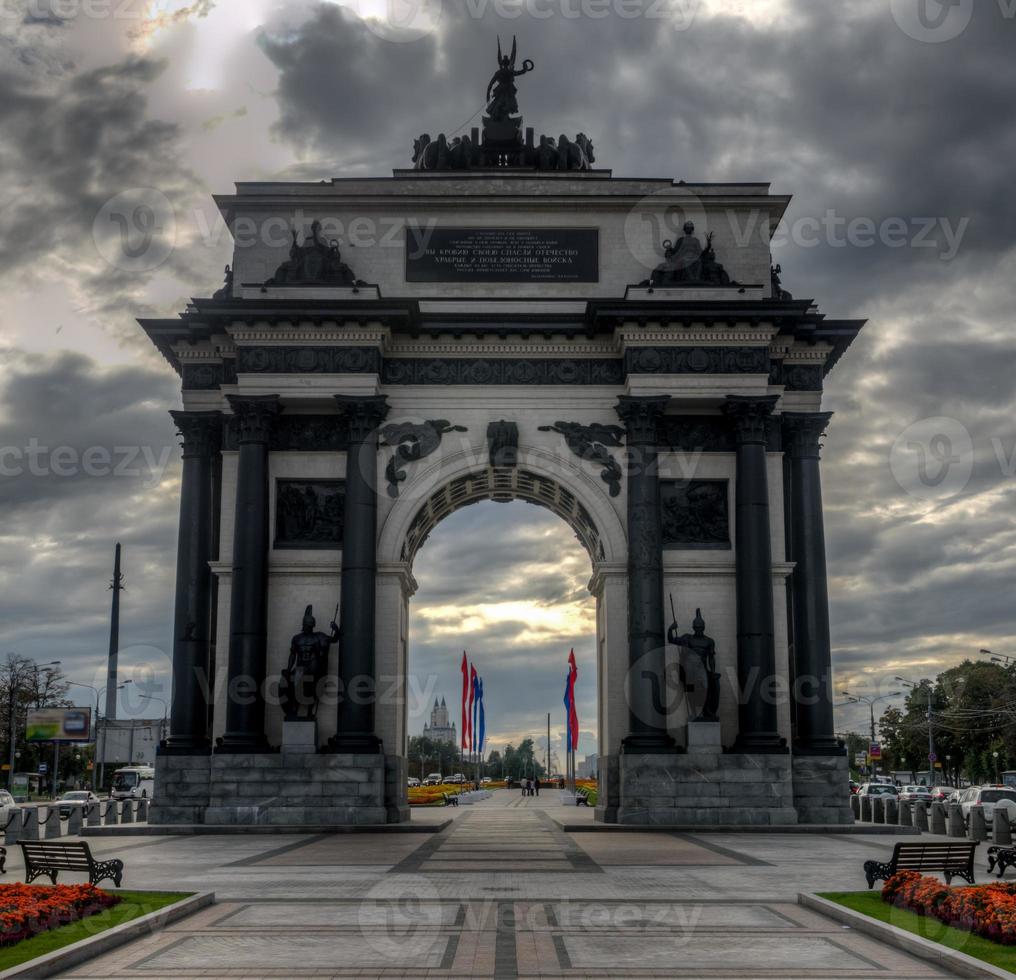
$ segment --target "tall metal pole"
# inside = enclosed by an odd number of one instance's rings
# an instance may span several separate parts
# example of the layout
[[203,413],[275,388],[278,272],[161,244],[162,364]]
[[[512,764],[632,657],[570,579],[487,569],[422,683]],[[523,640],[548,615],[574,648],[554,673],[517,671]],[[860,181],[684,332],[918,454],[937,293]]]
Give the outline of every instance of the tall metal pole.
[[121,545],[118,541],[115,547],[114,571],[110,587],[113,593],[111,607],[110,632],[106,689],[106,720],[117,720],[117,700],[116,696],[119,638],[119,621],[120,593],[123,587],[123,578],[121,574]]
[[547,718],[547,741],[546,764],[546,776],[549,778],[551,771],[550,757],[551,749],[551,745],[550,741],[551,735],[550,731],[551,725],[551,715],[548,711]]
[[54,801],[57,797],[57,786],[59,759],[59,741],[55,740],[54,741],[53,773],[52,780],[52,794]]

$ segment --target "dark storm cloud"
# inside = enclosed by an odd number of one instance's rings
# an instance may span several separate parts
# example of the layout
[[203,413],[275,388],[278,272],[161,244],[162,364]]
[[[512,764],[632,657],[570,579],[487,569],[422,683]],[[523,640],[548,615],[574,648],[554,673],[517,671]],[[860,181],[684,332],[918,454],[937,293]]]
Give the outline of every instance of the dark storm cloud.
[[[174,489],[179,453],[166,407],[176,403],[175,386],[162,374],[135,368],[104,368],[82,355],[66,352],[47,357],[6,352],[0,396],[0,503],[4,519],[0,534],[0,633],[4,647],[41,660],[60,659],[69,676],[80,679],[102,662],[108,638],[109,583],[114,543],[123,541],[128,585],[124,600],[122,644],[138,652],[122,659],[127,672],[153,658],[164,667],[171,606],[164,599],[171,589],[177,505]],[[154,471],[137,451],[146,446],[159,465]]]
[[175,461],[177,440],[165,407],[177,402],[179,393],[170,375],[138,368],[102,368],[82,354],[63,352],[52,356],[30,355],[10,358],[0,388],[0,503],[8,519],[31,515],[34,522],[43,522],[60,511],[53,506],[81,503],[85,498],[152,491],[160,482],[163,472]]

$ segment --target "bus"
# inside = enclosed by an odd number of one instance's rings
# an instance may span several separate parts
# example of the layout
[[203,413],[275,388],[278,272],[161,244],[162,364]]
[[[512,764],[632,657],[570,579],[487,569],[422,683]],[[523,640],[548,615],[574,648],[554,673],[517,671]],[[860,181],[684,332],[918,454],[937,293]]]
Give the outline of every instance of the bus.
[[154,768],[150,766],[131,766],[115,770],[113,777],[113,783],[111,793],[112,799],[151,799],[154,791]]

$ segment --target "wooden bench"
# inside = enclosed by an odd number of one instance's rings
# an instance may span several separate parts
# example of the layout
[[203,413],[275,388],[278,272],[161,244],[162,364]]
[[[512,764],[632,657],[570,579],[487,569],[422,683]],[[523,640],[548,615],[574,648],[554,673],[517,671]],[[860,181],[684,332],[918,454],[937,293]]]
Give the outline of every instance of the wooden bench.
[[971,885],[975,884],[974,878],[973,861],[978,842],[955,841],[928,843],[896,843],[890,862],[885,863],[869,860],[864,863],[864,871],[870,890],[876,880],[886,880],[899,871],[909,870],[921,872],[942,873],[949,885],[954,876],[962,877]]
[[442,793],[446,806],[459,806],[459,801],[458,796],[446,793]]
[[998,870],[998,877],[1001,878],[1004,874],[1006,869],[1010,866],[1016,867],[1016,846],[1001,846],[997,845],[988,848],[988,864],[987,869],[989,873],[993,871],[997,864]]
[[58,871],[72,871],[88,873],[90,884],[94,885],[106,878],[110,878],[119,889],[124,866],[122,859],[99,861],[93,857],[87,842],[60,842],[44,841],[17,841],[23,852],[25,865],[26,883],[30,883],[36,878],[44,875],[49,877],[52,884],[56,884]]
[[575,802],[576,806],[589,806],[589,795],[587,791],[582,789],[577,789],[575,795]]

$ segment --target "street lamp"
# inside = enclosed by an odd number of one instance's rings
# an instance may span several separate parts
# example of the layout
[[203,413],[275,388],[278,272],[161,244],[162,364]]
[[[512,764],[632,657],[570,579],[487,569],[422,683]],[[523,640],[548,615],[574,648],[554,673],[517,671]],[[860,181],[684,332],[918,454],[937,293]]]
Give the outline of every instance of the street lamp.
[[[99,728],[99,690],[97,687],[79,682],[69,681],[68,679],[67,683],[72,686],[79,686],[91,690],[95,696],[95,710],[94,731],[96,751],[97,756]],[[96,788],[97,766],[97,759],[93,758],[91,783],[93,792]]]
[[874,704],[880,701],[889,699],[902,695],[901,691],[890,692],[884,695],[876,696],[857,695],[847,691],[840,691],[839,694],[852,700],[853,702],[867,704],[870,711],[870,733],[872,742],[876,742],[874,708]]
[[159,743],[161,744],[165,736],[164,734],[167,723],[168,707],[166,700],[155,696],[145,695],[140,695],[140,700],[153,701],[159,701],[163,706],[164,710],[162,722],[160,726],[160,730]]
[[997,785],[1000,782],[999,775],[999,770],[998,763],[999,753],[997,750],[992,753],[994,762],[995,776],[995,781]]
[[1016,657],[1005,655],[997,655],[991,649],[981,648],[979,652],[990,657],[993,662],[1003,664],[1006,668],[1016,664]]

